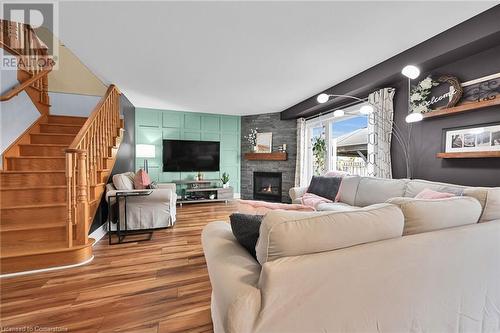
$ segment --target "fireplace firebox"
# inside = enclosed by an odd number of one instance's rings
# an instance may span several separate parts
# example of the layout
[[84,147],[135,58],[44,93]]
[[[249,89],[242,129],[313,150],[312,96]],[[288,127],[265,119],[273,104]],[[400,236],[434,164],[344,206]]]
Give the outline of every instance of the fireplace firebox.
[[253,172],[253,196],[254,200],[260,200],[274,202],[282,202],[282,172]]

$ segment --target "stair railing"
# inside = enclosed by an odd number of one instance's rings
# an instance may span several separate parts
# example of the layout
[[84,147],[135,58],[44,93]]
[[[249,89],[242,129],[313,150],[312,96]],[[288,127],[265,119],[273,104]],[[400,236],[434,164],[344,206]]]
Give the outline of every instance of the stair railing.
[[[67,225],[67,232],[68,246],[87,244],[90,223],[89,208],[91,200],[90,189],[103,182],[102,172],[106,167],[106,159],[109,155],[108,151],[115,146],[115,141],[121,127],[120,112],[120,92],[115,86],[111,85],[81,129],[70,146],[66,150],[67,207],[68,220]],[[76,234],[72,235],[74,225]]]
[[13,88],[5,95],[0,98],[1,101],[6,101],[25,90],[27,91],[39,110],[43,114],[48,114],[49,108],[48,81],[48,73],[52,70],[54,63],[53,59],[49,56],[47,47],[38,37],[33,29],[30,25],[21,23],[4,20],[0,20],[0,47],[15,56],[18,62],[18,79],[22,82]]

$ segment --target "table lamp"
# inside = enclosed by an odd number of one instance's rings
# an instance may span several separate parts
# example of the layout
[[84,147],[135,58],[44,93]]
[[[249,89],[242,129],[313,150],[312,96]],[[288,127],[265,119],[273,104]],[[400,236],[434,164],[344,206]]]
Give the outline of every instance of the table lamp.
[[155,147],[154,145],[144,144],[140,144],[136,145],[136,157],[140,158],[144,158],[144,169],[148,174],[148,158],[155,158]]

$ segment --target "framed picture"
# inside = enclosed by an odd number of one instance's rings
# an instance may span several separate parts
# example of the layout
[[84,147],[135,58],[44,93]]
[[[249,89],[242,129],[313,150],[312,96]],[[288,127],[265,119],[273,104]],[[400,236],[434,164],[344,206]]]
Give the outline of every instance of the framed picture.
[[477,152],[500,151],[500,123],[491,123],[493,124],[476,125],[458,128],[444,129],[444,138],[445,152],[449,153],[452,152]]
[[272,134],[273,133],[270,132],[266,133],[257,133],[256,140],[257,152],[260,153],[270,153],[272,149]]

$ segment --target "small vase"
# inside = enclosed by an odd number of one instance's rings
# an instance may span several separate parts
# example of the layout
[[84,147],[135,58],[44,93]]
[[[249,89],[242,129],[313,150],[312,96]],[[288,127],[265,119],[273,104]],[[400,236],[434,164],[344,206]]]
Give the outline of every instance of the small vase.
[[229,187],[229,183],[225,183],[221,186],[224,188],[228,188]]
[[253,152],[257,152],[257,146],[252,146],[252,150]]

